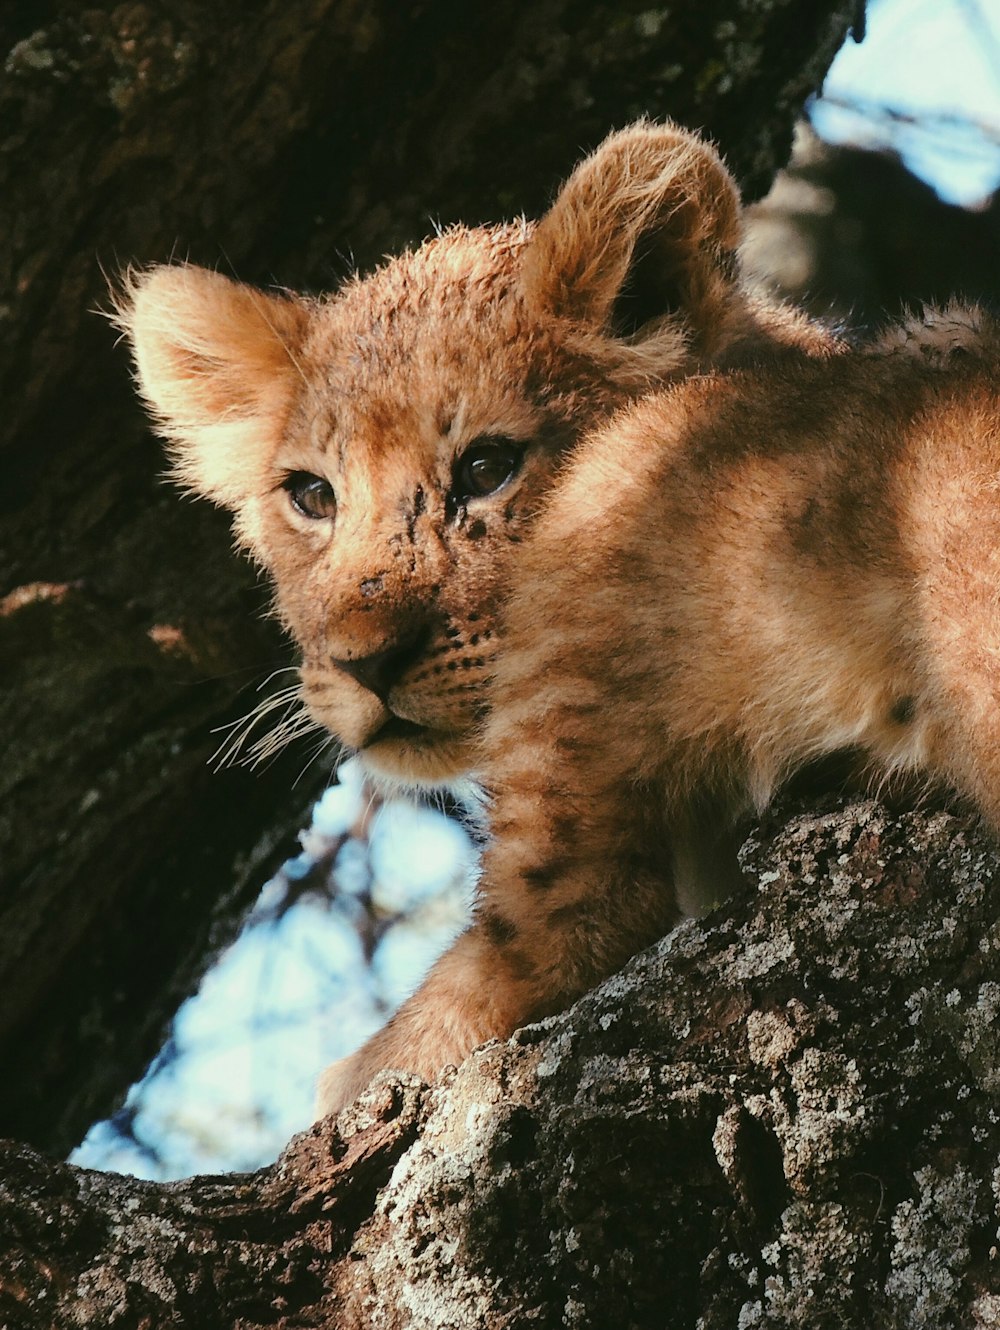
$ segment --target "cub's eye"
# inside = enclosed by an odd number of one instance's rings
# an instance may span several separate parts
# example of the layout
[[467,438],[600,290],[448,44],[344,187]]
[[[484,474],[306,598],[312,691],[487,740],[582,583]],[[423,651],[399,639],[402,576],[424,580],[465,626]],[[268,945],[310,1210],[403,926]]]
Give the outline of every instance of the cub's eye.
[[307,472],[293,472],[287,476],[282,485],[288,494],[292,505],[301,515],[314,520],[331,519],[336,515],[336,499],[332,486],[323,478]]
[[474,497],[484,497],[497,491],[517,473],[522,462],[524,450],[523,445],[507,437],[484,437],[473,441],[456,461],[453,478],[453,494],[458,501]]

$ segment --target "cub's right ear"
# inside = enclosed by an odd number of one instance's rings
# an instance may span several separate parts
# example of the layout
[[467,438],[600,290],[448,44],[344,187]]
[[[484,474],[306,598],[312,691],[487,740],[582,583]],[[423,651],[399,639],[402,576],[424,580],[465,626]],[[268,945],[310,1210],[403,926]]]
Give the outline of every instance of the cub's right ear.
[[741,207],[735,184],[715,150],[705,140],[675,125],[641,122],[610,136],[575,170],[525,246],[521,278],[526,295],[549,312],[578,322],[606,336],[639,340],[657,330],[668,317],[683,327],[689,341],[700,351],[710,354],[723,333],[728,306],[735,295]]
[[121,288],[113,293],[116,323],[131,343],[140,393],[168,443],[175,476],[183,485],[232,509],[247,500],[265,475],[300,380],[295,358],[309,317],[309,305],[300,299],[266,294],[204,269],[188,266],[158,266],[126,275]]

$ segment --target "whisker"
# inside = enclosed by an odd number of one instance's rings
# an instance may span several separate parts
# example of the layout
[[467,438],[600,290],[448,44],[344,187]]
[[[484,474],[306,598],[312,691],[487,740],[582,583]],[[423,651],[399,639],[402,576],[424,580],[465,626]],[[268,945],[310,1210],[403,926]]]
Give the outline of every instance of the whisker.
[[336,738],[327,732],[315,743],[301,769],[293,782],[293,789],[297,786],[307,771],[323,754],[336,744]]
[[284,702],[291,701],[299,695],[299,685],[296,683],[285,688],[278,690],[255,703],[249,712],[235,720],[214,728],[212,732],[217,733],[234,728],[252,717],[265,712]]
[[301,705],[300,709],[284,715],[270,731],[250,745],[242,764],[255,768],[294,741],[323,728]]
[[371,784],[366,780],[362,789],[368,794],[367,803],[362,818],[362,824],[367,825],[373,814],[381,806],[384,801],[379,791]]
[[293,706],[296,700],[297,689],[286,689],[256,704],[249,712],[233,721],[214,729],[212,733],[228,733],[228,740],[224,740],[221,746],[226,747],[228,743],[234,743],[238,746],[257,723],[277,708],[283,705],[287,707]]
[[299,670],[299,665],[290,665],[275,669],[258,685],[257,692],[263,691],[272,680],[284,673],[292,672],[297,674]]
[[[211,758],[216,771],[234,763],[240,751],[247,743],[258,726],[277,709],[284,707],[284,713],[273,729],[281,730],[295,713],[295,707],[301,707],[301,686],[297,683],[279,690],[258,702],[249,712],[233,721],[216,728],[215,733],[224,733],[225,737]],[[249,750],[248,757],[263,743],[267,736],[261,736]]]

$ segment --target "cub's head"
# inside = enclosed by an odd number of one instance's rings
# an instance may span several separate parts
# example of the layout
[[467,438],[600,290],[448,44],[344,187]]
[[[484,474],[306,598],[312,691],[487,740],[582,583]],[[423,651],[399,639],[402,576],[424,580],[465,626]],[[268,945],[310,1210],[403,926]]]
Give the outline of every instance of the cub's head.
[[194,266],[161,266],[131,277],[119,303],[119,320],[131,340],[141,392],[168,442],[180,482],[232,510],[237,538],[267,568],[275,584],[277,611],[300,647],[302,697],[313,715],[381,774],[415,784],[442,784],[466,774],[474,763],[473,740],[502,631],[502,609],[510,568],[553,479],[583,432],[616,408],[667,379],[745,355],[747,349],[808,336],[796,323],[755,307],[736,280],[740,206],[731,179],[711,147],[676,128],[641,124],[614,136],[576,170],[542,221],[470,230],[455,228],[324,299],[263,293]]

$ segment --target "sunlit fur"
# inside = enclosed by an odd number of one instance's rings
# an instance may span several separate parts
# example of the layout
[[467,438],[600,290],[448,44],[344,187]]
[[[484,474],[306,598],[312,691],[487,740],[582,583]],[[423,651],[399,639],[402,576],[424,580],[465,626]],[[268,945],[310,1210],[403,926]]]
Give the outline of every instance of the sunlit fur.
[[[136,273],[122,297],[120,319],[134,346],[140,387],[168,439],[181,480],[234,510],[237,536],[273,574],[278,610],[301,649],[301,691],[310,712],[378,773],[403,784],[443,784],[477,772],[490,795],[490,834],[476,919],[385,1029],[322,1079],[321,1108],[339,1108],[383,1065],[429,1074],[475,1045],[568,1002],[672,925],[682,908],[704,908],[734,883],[737,824],[811,759],[849,748],[876,783],[902,771],[957,787],[1000,828],[1000,714],[997,707],[1000,424],[996,388],[1000,338],[987,316],[961,307],[913,318],[864,347],[850,347],[792,312],[754,300],[738,276],[738,196],[714,151],[676,128],[641,125],[612,137],[574,173],[541,223],[448,232],[322,301],[263,294],[188,267]],[[524,466],[495,494],[458,503],[452,491],[457,460],[473,439],[499,435],[524,441]],[[337,493],[337,519],[317,522],[296,513],[283,482],[296,471],[323,476]],[[349,673],[357,663],[405,643],[409,650],[381,698]]]

